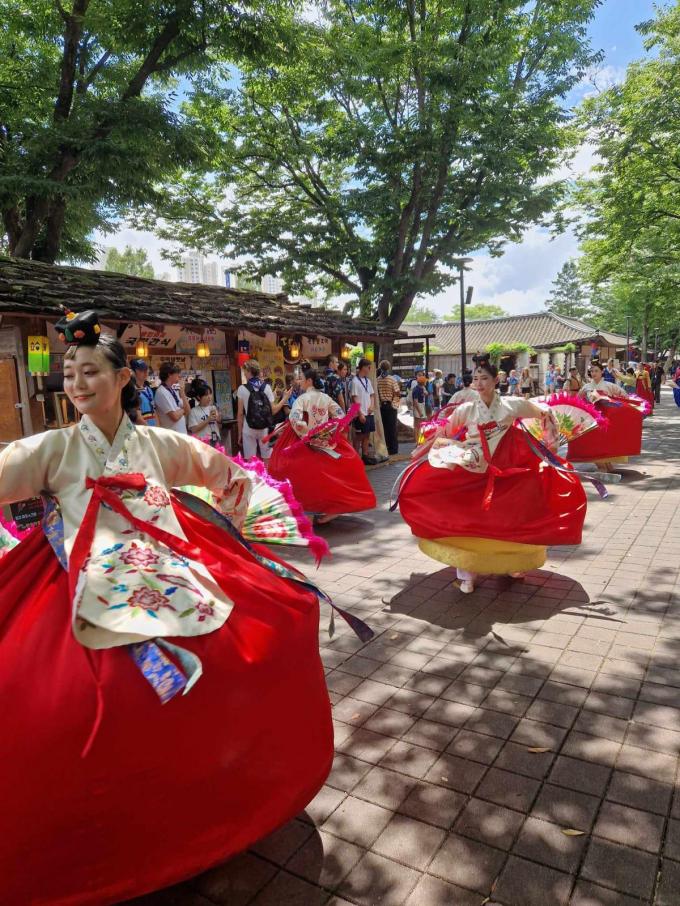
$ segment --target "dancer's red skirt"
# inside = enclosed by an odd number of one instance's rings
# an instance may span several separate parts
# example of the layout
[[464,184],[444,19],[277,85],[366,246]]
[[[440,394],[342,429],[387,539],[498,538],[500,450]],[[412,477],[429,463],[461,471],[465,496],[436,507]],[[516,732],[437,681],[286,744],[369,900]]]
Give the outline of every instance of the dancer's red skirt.
[[416,537],[428,539],[467,536],[502,540],[535,545],[571,545],[580,543],[587,503],[584,489],[578,477],[548,467],[541,468],[542,462],[531,450],[521,430],[513,427],[503,437],[491,460],[498,469],[526,467],[528,472],[496,478],[489,508],[484,510],[483,503],[489,488],[488,473],[472,473],[458,467],[453,470],[434,468],[427,462],[417,468],[402,487],[399,499],[400,512]]
[[623,398],[618,398],[609,403],[599,400],[593,404],[607,420],[607,425],[584,434],[568,444],[568,460],[576,462],[604,462],[620,457],[640,455],[641,449],[643,416],[633,403]]
[[268,471],[276,480],[289,480],[296,498],[306,511],[314,513],[339,514],[371,509],[376,506],[376,497],[366,475],[365,469],[359,456],[343,436],[336,435],[335,453],[340,454],[339,458],[333,458],[322,452],[314,450],[306,444],[298,443],[298,438],[291,426],[287,423],[276,443],[268,465]]
[[[260,566],[236,541],[176,505],[179,520],[190,542],[202,548],[207,567],[236,604],[224,627],[203,637],[173,640],[201,657],[204,673],[191,691],[163,705],[123,647],[87,653],[73,638],[66,575],[40,531],[33,533],[0,562],[0,841],[0,901],[13,906],[111,904],[177,882],[235,854],[301,812],[322,785],[330,769],[333,747],[330,707],[318,650],[318,604],[314,596]],[[95,718],[96,688],[88,656],[103,686],[103,719],[88,755],[81,755]]]

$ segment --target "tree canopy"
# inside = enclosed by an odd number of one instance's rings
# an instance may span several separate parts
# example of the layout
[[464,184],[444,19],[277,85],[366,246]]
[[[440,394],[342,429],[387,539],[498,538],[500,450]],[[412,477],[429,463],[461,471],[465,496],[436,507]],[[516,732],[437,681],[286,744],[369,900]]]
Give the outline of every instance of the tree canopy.
[[[508,316],[509,313],[499,305],[488,303],[476,303],[466,307],[465,312],[465,316],[466,320],[480,320]],[[451,321],[458,321],[460,317],[459,311],[454,310],[453,314],[445,315],[444,320]]]
[[589,300],[587,288],[580,274],[577,263],[573,259],[568,261],[563,265],[553,283],[553,289],[545,304],[546,309],[556,314],[578,319],[588,319],[593,315],[593,309]]
[[405,319],[404,319],[406,323],[433,323],[441,319],[432,308],[421,304],[415,303],[411,307]]
[[159,229],[156,208],[150,208],[145,222],[163,237],[247,261],[253,274],[277,273],[291,292],[303,292],[311,285],[322,286],[329,295],[351,294],[351,307],[394,327],[402,323],[416,297],[435,294],[455,280],[456,258],[483,247],[498,255],[506,241],[518,240],[526,226],[543,220],[563,188],[549,176],[572,142],[563,98],[593,60],[585,31],[598,0],[404,0],[327,0],[315,21],[308,16],[291,30],[287,53],[279,61],[244,65],[238,87],[230,89],[217,80],[194,93],[187,113],[207,137],[205,175],[188,170],[170,187],[161,210],[166,226]]
[[575,196],[586,216],[580,229],[582,248],[581,270],[594,287],[593,301],[603,325],[625,332],[627,315],[631,318],[632,331],[646,351],[655,327],[660,327],[662,343],[676,349],[680,343],[680,9],[677,5],[640,26],[650,57],[629,66],[623,83],[586,102],[582,116],[583,125],[594,144],[600,160],[591,177],[581,182]]
[[107,232],[133,205],[157,203],[157,187],[176,166],[189,166],[197,157],[202,142],[195,123],[189,130],[176,109],[176,79],[198,77],[207,72],[217,56],[224,61],[257,54],[266,46],[274,46],[276,29],[272,23],[285,16],[287,7],[269,0],[145,0],[0,0],[0,208],[5,246],[12,255],[52,262],[57,258],[94,260],[91,237],[95,228]]
[[135,249],[128,244],[121,254],[114,246],[108,249],[104,265],[104,270],[148,278],[155,277],[153,265],[148,261],[147,252],[142,248]]

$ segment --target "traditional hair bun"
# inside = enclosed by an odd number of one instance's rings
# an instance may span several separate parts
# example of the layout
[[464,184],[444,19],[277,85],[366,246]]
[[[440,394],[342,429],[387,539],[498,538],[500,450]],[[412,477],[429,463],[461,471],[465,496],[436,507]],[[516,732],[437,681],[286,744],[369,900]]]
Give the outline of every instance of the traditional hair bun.
[[93,310],[88,310],[77,314],[64,307],[64,316],[55,324],[55,328],[61,341],[71,345],[94,345],[98,342],[101,335],[101,329],[97,312]]

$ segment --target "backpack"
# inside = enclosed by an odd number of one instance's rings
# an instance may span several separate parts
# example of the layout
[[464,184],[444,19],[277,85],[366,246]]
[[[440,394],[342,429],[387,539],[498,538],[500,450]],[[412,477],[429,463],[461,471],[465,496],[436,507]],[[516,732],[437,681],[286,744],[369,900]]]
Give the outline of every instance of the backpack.
[[249,382],[246,386],[249,392],[248,402],[245,417],[246,422],[249,427],[254,430],[266,429],[272,426],[273,415],[270,402],[265,392],[267,384],[263,384],[256,390]]

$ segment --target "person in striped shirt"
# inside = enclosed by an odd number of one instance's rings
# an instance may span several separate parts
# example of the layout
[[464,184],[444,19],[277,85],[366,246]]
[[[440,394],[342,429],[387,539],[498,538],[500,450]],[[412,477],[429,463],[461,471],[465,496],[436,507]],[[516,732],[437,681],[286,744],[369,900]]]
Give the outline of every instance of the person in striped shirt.
[[395,376],[391,374],[391,362],[384,360],[379,363],[379,369],[377,379],[377,389],[380,406],[381,417],[383,425],[388,455],[395,455],[399,453],[398,432],[398,413],[401,396],[401,390],[399,382]]

